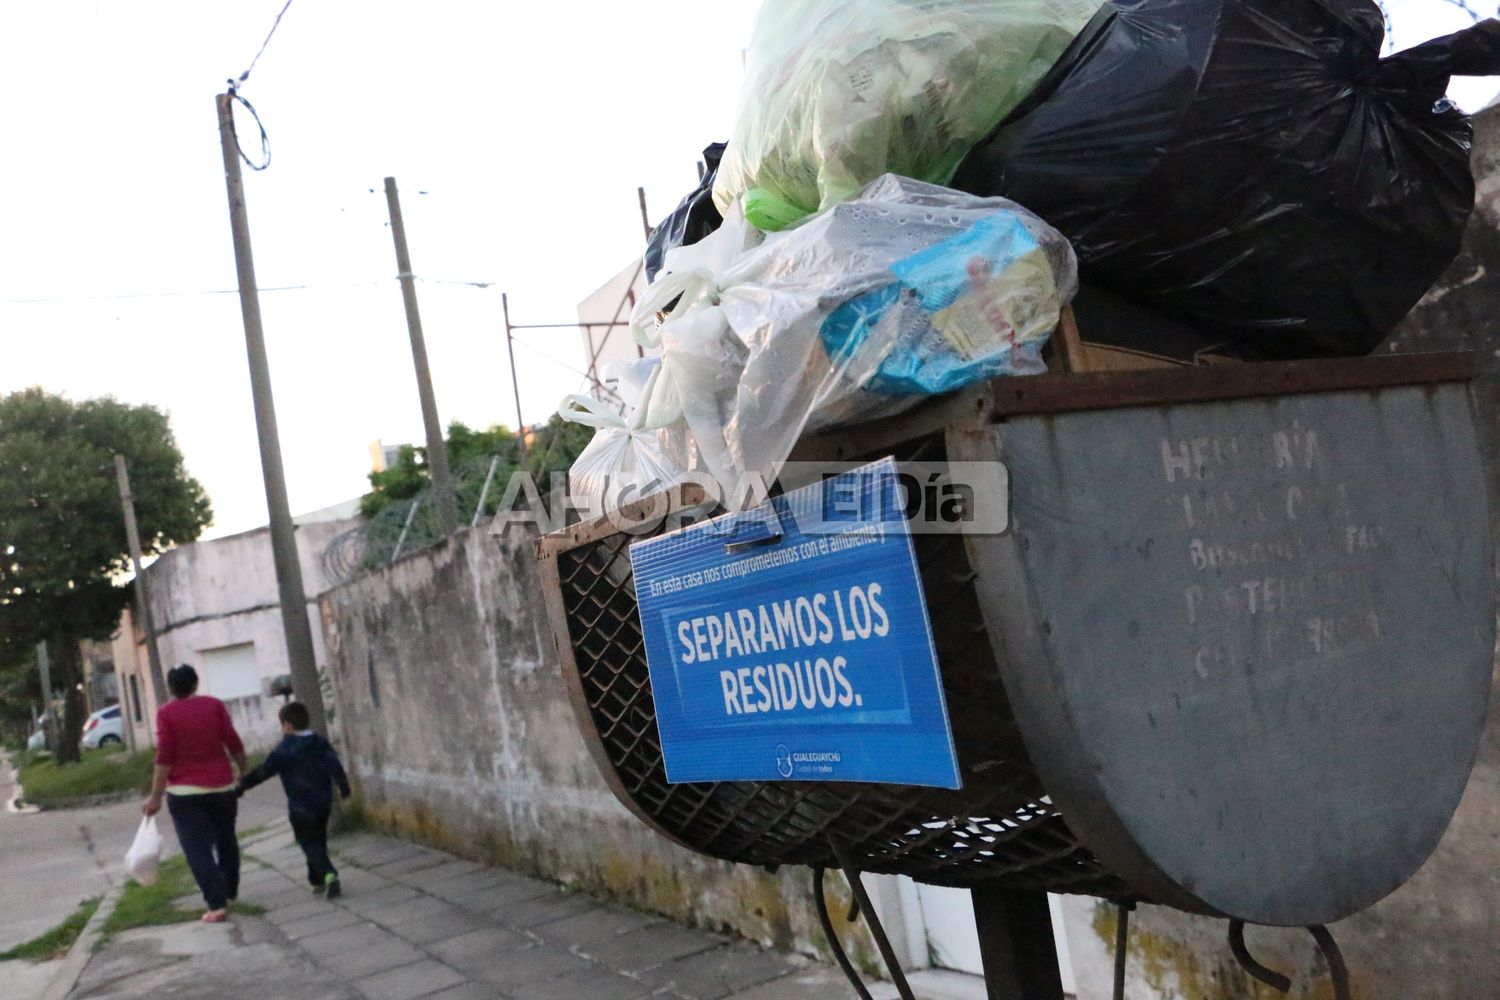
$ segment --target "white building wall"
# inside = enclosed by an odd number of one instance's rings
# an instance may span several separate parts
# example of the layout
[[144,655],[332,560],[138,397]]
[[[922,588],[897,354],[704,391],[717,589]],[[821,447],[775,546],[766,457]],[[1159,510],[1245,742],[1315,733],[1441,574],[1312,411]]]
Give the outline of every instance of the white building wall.
[[[268,681],[290,673],[268,528],[184,546],[167,553],[144,571],[164,670],[186,662],[199,672],[204,692],[223,698],[247,747],[260,748],[273,744],[281,735],[276,716],[281,700],[264,694]],[[321,555],[337,536],[358,526],[358,520],[299,523],[296,533],[316,662],[321,670],[326,661],[322,622],[316,599],[330,587],[322,571]],[[149,708],[136,733],[148,740],[155,707],[149,692],[145,649],[137,648],[134,663]],[[253,669],[260,684],[251,692],[247,679]]]

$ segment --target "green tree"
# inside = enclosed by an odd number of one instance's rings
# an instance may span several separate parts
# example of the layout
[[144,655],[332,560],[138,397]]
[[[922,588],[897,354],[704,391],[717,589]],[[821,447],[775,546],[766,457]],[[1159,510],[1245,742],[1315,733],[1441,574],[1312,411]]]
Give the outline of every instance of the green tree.
[[[467,473],[472,478],[477,467],[480,479],[486,474],[490,457],[501,457],[503,469],[513,467],[518,451],[517,436],[504,426],[494,425],[484,430],[474,430],[458,420],[449,424],[447,443],[450,467],[454,470],[455,480],[462,480]],[[385,470],[369,474],[372,491],[361,498],[360,511],[366,518],[372,518],[395,503],[412,499],[430,486],[425,447],[402,446],[395,463]],[[455,483],[461,490],[465,484],[460,481]]]
[[23,663],[36,643],[46,641],[51,657],[54,690],[65,698],[60,758],[76,760],[83,719],[81,640],[109,638],[130,593],[121,578],[129,571],[128,548],[113,468],[113,453],[124,454],[129,464],[143,552],[147,557],[196,539],[211,519],[211,508],[200,484],[188,476],[165,414],[152,406],[130,406],[107,398],[77,402],[33,388],[0,398],[0,663]]

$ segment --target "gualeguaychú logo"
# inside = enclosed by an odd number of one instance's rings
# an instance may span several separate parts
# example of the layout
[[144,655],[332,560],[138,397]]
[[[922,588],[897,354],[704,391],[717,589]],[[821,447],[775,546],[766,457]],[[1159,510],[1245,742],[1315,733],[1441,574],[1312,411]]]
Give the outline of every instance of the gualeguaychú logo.
[[785,744],[779,744],[776,749],[776,765],[778,773],[784,778],[790,778],[793,773],[793,765],[790,750]]

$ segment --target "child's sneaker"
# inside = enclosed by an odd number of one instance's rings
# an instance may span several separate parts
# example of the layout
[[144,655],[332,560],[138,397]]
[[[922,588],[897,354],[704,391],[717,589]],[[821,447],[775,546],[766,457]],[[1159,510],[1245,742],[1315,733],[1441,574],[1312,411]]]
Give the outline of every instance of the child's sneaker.
[[325,887],[326,897],[331,900],[341,897],[341,886],[337,876],[330,874],[326,876]]

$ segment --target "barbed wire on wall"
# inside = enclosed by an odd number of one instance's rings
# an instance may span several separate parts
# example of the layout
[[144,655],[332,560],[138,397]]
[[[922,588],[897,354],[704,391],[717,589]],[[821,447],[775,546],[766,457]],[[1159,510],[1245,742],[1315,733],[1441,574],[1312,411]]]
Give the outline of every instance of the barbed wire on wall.
[[[437,543],[446,537],[439,523],[430,486],[414,497],[392,503],[357,527],[336,536],[321,555],[321,565],[326,581],[335,586],[347,583],[366,572]],[[485,509],[481,515],[493,513],[508,481],[513,456],[478,456],[460,464],[452,470],[456,506],[461,524],[468,524],[479,509],[482,495]],[[483,489],[493,463],[496,472],[486,496]]]

